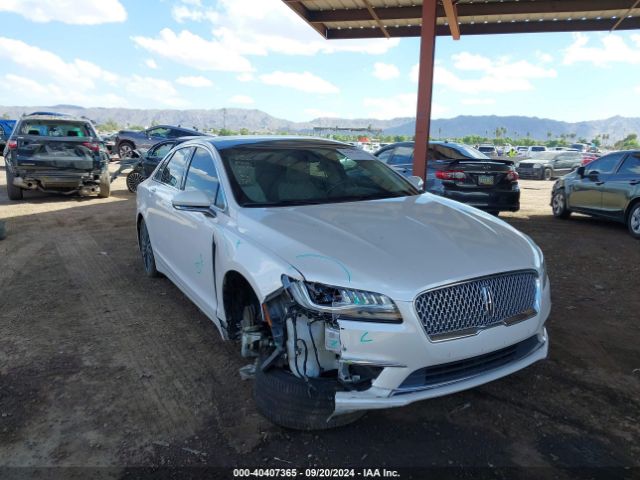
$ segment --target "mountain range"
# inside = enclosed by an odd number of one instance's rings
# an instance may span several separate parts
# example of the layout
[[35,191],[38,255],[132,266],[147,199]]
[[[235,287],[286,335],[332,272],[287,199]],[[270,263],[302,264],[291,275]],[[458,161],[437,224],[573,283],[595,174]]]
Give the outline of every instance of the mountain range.
[[[353,119],[335,118],[317,118],[308,122],[295,122],[274,117],[260,110],[233,108],[177,110],[109,108],[87,108],[71,105],[55,105],[38,107],[12,106],[0,106],[0,114],[5,114],[12,118],[17,118],[23,114],[35,111],[53,111],[86,117],[99,124],[112,120],[124,127],[134,125],[148,126],[154,124],[169,124],[190,127],[238,130],[245,128],[252,132],[269,133],[310,133],[317,129],[324,129],[328,134],[333,127],[350,128],[370,128],[381,131],[385,135],[414,135],[415,119],[406,117],[383,120],[368,118]],[[640,133],[640,117],[634,118],[616,116],[606,119],[571,123],[544,118],[521,116],[460,116],[453,118],[432,120],[430,136],[440,138],[457,138],[469,135],[479,135],[493,138],[497,128],[507,129],[503,136],[522,138],[528,136],[540,140],[575,134],[576,138],[584,138],[590,140],[598,135],[609,135],[609,141],[616,141],[632,133]]]

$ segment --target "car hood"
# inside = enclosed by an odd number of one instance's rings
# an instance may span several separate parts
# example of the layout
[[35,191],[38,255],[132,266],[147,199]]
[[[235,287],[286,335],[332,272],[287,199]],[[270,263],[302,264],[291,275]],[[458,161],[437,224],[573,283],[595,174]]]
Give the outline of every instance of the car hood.
[[417,196],[361,202],[274,208],[242,209],[238,219],[238,231],[249,241],[256,242],[290,264],[294,277],[296,270],[310,281],[383,293],[394,299],[409,301],[425,289],[455,281],[507,271],[536,268],[537,254],[525,236],[504,222],[488,214],[462,204],[428,194]]

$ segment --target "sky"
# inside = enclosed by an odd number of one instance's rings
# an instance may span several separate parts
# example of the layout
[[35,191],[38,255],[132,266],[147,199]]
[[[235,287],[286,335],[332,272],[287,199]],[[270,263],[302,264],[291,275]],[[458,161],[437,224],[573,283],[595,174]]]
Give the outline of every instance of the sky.
[[[43,105],[70,104],[88,107],[167,108],[257,108],[282,119],[306,121],[319,117],[374,118],[415,117],[419,39],[391,39],[326,41],[279,0],[0,0],[0,105]],[[640,31],[607,33],[571,33],[468,36],[456,41],[444,36],[437,39],[432,117],[449,119],[458,115],[526,115],[574,122],[621,116],[640,117]]]

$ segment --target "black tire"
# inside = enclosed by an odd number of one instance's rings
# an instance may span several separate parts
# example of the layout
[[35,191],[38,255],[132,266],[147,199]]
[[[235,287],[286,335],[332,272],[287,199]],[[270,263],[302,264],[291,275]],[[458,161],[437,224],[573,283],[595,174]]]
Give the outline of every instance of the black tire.
[[627,217],[627,225],[630,233],[632,237],[636,239],[640,239],[640,202],[636,202],[631,208]]
[[552,198],[552,210],[554,217],[564,219],[568,218],[571,214],[571,211],[567,207],[566,197],[565,193],[563,189],[559,189],[554,192]]
[[274,424],[290,429],[307,431],[332,429],[352,423],[362,417],[366,412],[360,411],[332,417],[335,406],[335,394],[338,389],[337,379],[331,378],[309,378],[308,383],[303,379],[297,377],[287,370],[274,367],[264,372],[257,366],[254,384],[254,398],[258,412]]
[[155,278],[161,276],[156,268],[155,258],[149,234],[144,220],[141,220],[139,227],[139,247],[141,252],[143,263],[143,267],[147,276],[151,278]]
[[542,175],[544,180],[550,180],[553,178],[553,174],[552,169],[549,168],[545,168]]
[[110,176],[108,170],[104,170],[100,177],[99,192],[98,196],[101,198],[109,198],[111,191],[111,181]]
[[120,159],[131,158],[135,147],[132,142],[124,141],[118,145],[118,155]]
[[5,166],[6,172],[6,181],[7,195],[10,200],[23,200],[23,190],[19,187],[15,186],[13,183],[14,176],[7,166]]
[[143,182],[145,178],[139,171],[133,170],[127,175],[126,179],[126,183],[128,190],[132,193],[136,193],[138,185]]

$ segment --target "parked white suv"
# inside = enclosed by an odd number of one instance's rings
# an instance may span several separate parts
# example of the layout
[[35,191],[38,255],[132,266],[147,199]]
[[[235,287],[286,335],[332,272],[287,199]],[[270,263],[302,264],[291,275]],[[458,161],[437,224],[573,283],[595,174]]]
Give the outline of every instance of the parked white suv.
[[147,180],[137,188],[137,230],[145,271],[151,277],[163,272],[214,322],[225,338],[240,340],[242,354],[254,360],[242,373],[255,378],[255,399],[259,411],[273,422],[293,429],[321,429],[349,423],[369,409],[394,407],[467,389],[511,374],[547,356],[548,338],[544,325],[550,311],[550,288],[542,252],[531,239],[490,214],[444,198],[419,192],[411,183],[368,153],[350,145],[318,139],[243,136],[194,139],[175,147]]

